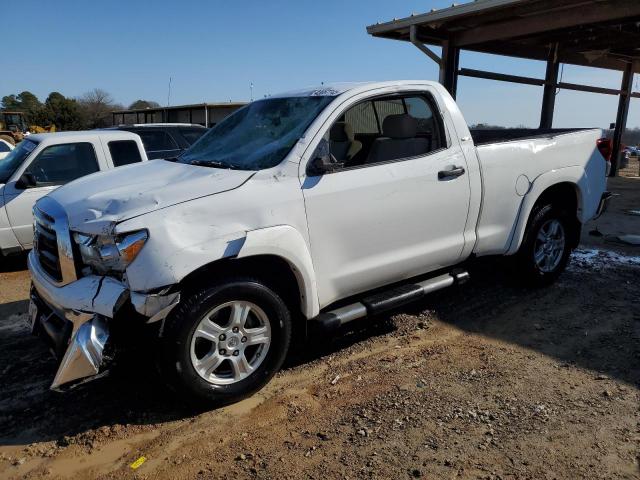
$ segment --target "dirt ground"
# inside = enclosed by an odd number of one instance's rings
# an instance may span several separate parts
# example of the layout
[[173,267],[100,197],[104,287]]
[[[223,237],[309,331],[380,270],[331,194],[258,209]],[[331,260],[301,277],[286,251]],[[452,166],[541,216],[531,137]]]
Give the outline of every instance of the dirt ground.
[[[606,216],[584,229],[583,244],[559,282],[550,288],[533,291],[514,286],[508,274],[489,259],[473,265],[469,284],[446,290],[383,318],[362,321],[327,339],[314,338],[291,354],[283,371],[258,395],[230,407],[196,414],[184,408],[148,369],[137,366],[122,374],[103,379],[62,395],[47,390],[56,368],[40,340],[30,337],[23,325],[29,283],[22,256],[0,266],[0,478],[137,478],[141,479],[236,478],[439,478],[523,479],[640,478],[640,250],[614,240],[620,233],[640,233],[640,219],[625,212],[640,207],[640,179],[615,179],[609,184],[620,195]],[[130,465],[143,455],[146,460],[135,470]],[[588,235],[597,226],[602,236]]]

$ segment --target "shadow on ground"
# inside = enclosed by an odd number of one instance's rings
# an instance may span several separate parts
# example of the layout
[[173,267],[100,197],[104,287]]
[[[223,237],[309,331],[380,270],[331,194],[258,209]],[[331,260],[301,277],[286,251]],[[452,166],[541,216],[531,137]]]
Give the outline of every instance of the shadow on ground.
[[0,273],[4,273],[13,272],[23,271],[27,269],[27,261],[28,253],[19,253],[21,254],[10,255],[6,257],[0,257]]
[[421,305],[412,306],[407,312],[415,313],[425,308],[433,310],[439,319],[465,331],[524,347],[556,359],[563,364],[589,370],[636,385],[640,385],[640,297],[637,290],[639,271],[638,267],[608,266],[595,267],[574,262],[555,285],[541,289],[527,289],[514,284],[513,277],[501,269],[495,269],[490,261],[477,262],[472,269],[473,281],[463,287],[431,296]]
[[[580,265],[571,267],[554,286],[538,290],[528,290],[514,285],[513,278],[489,259],[471,266],[472,280],[466,285],[445,290],[383,317],[356,322],[327,338],[312,337],[302,348],[295,348],[287,360],[285,369],[306,363],[371,338],[393,332],[396,328],[395,313],[414,315],[428,310],[438,319],[464,331],[521,346],[554,358],[563,364],[591,370],[633,384],[640,384],[640,297],[637,293],[638,268],[608,267],[604,270]],[[16,318],[26,310],[26,302],[15,302],[0,306],[0,317],[8,323],[0,327],[0,407],[0,444],[21,444],[54,440],[64,443],[65,438],[97,427],[118,424],[154,424],[191,416],[194,412],[166,390],[150,366],[142,362],[114,376],[97,381],[63,394],[51,392],[47,389],[55,371],[55,365],[39,340],[30,336]]]
[[[153,424],[182,419],[198,413],[197,409],[184,403],[180,398],[167,389],[148,358],[127,363],[133,367],[117,369],[112,375],[61,393],[49,391],[49,386],[57,368],[51,354],[41,340],[29,334],[25,323],[28,301],[21,301],[0,305],[0,319],[8,319],[7,323],[0,328],[0,385],[5,386],[0,392],[0,445],[30,444],[36,442],[55,441],[63,445],[67,442],[67,438],[91,429],[119,424]],[[305,363],[372,337],[394,331],[393,321],[375,321],[368,329],[363,323],[325,338],[321,348],[294,348],[287,359],[285,369]]]
[[497,269],[495,259],[482,259],[469,266],[472,280],[465,285],[440,291],[378,319],[364,320],[338,333],[324,345],[314,343],[297,357],[291,360],[293,364],[306,362],[364,340],[371,336],[385,334],[395,329],[393,315],[399,313],[418,315],[426,311],[433,312],[436,318],[461,330],[525,347],[556,359],[564,364],[586,369],[636,385],[640,385],[640,298],[637,288],[640,275],[638,267],[615,267],[595,268],[573,264],[557,283],[547,288],[531,289],[520,286],[506,264]]

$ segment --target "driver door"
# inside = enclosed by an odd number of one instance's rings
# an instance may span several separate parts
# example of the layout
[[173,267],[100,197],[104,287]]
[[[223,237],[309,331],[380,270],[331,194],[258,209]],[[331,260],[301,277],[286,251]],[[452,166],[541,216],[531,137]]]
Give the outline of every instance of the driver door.
[[[464,174],[467,168],[466,160],[459,145],[447,145],[443,121],[427,94],[410,93],[364,101],[350,108],[330,130],[343,129],[348,133],[336,137],[336,141],[352,143],[349,150],[358,152],[352,157],[337,158],[331,146],[331,153],[340,166],[329,173],[306,177],[302,186],[305,202],[312,257],[317,276],[318,294],[321,308],[337,300],[418,275],[453,265],[459,261],[465,244],[464,232],[469,206],[470,191],[468,179]],[[456,175],[444,176],[454,168]],[[329,141],[334,143],[330,132]]]
[[37,200],[46,195],[58,187],[80,177],[99,171],[99,167],[93,144],[87,142],[79,143],[55,145],[44,148],[25,169],[22,174],[30,174],[35,181],[35,185],[22,188],[16,177],[4,187],[4,199],[10,225],[20,244],[27,249],[32,247],[33,241],[33,227],[32,210]]

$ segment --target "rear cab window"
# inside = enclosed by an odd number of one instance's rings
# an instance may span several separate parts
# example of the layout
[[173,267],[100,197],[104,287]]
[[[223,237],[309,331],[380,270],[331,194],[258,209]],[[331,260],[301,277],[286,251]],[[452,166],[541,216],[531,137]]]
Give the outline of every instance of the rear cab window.
[[134,163],[137,163],[142,161],[138,145],[134,140],[120,140],[118,141],[112,141],[108,142],[108,147],[114,167],[117,167]]
[[402,99],[395,98],[387,99],[384,98],[373,102],[378,118],[379,123],[380,127],[384,125],[384,120],[390,115],[397,115],[406,113],[405,110],[404,104]]
[[355,134],[360,135],[372,134],[377,137],[380,133],[376,113],[373,106],[373,102],[369,101],[365,101],[354,106],[345,112],[344,118],[345,122],[351,124]]
[[141,138],[149,159],[155,159],[171,157],[181,150],[177,143],[175,141],[167,132],[159,130],[137,130],[136,132]]
[[207,132],[207,128],[179,128],[178,131],[182,135],[189,145],[191,145],[196,142],[199,138]]

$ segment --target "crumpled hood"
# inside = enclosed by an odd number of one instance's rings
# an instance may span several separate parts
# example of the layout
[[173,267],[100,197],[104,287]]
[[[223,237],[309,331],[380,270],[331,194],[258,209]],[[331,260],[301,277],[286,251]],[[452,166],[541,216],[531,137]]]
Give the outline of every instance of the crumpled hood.
[[227,170],[175,163],[163,160],[155,160],[117,168],[78,179],[50,193],[49,197],[55,200],[66,210],[70,229],[94,234],[111,233],[115,224],[134,217],[186,201],[235,189],[248,180],[255,172],[251,171]]

